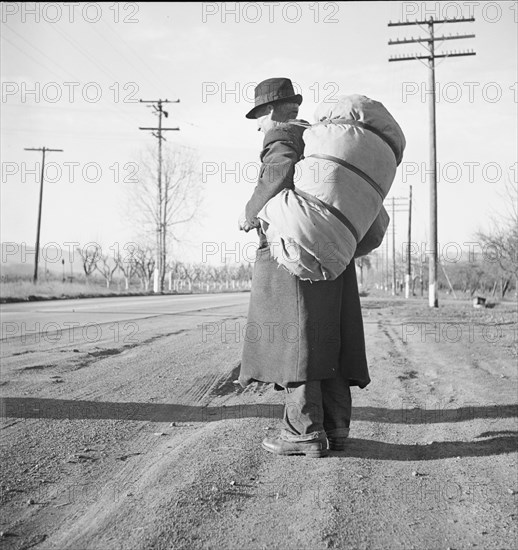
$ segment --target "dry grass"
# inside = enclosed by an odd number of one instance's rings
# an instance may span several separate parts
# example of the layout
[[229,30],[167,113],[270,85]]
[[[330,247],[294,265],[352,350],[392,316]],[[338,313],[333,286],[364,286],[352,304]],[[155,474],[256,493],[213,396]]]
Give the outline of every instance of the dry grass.
[[[21,281],[5,282],[0,283],[0,292],[1,302],[10,301],[42,299],[54,299],[84,297],[121,295],[130,293],[130,291],[118,291],[116,285],[109,289],[102,285],[95,284],[73,283],[65,283],[58,281],[48,281],[35,284],[31,281]],[[139,293],[132,290],[132,294]]]
[[[109,289],[101,282],[93,281],[88,284],[81,282],[74,283],[57,281],[40,281],[36,285],[31,281],[23,280],[0,282],[0,303],[57,299],[96,297],[148,295],[153,294],[152,290],[145,291],[138,285],[131,285],[129,290],[123,290],[124,286],[113,283]],[[165,290],[164,294],[175,294],[208,293],[204,285],[193,285],[192,290],[185,288],[172,292]],[[208,292],[213,293],[238,292],[249,291],[249,289],[236,289],[221,287],[217,289],[213,287]]]

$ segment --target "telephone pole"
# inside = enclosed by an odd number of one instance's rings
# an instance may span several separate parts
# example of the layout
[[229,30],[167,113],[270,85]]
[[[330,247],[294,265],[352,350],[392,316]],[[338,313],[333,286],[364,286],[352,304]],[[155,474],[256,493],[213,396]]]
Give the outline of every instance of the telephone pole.
[[157,247],[157,277],[154,284],[154,293],[163,292],[164,288],[165,267],[166,253],[166,226],[167,210],[166,206],[167,196],[167,187],[162,189],[162,141],[166,139],[161,133],[167,131],[178,131],[179,127],[173,128],[164,128],[162,125],[162,116],[168,117],[168,112],[163,109],[163,103],[179,103],[180,100],[171,101],[166,99],[150,100],[144,100],[140,99],[140,103],[146,103],[151,105],[155,113],[158,117],[158,127],[139,127],[140,130],[145,130],[152,131],[152,135],[158,139],[158,166],[157,189],[157,235],[156,239]]
[[385,287],[385,291],[387,291],[388,293],[389,285],[389,244],[388,231],[385,235]]
[[41,148],[24,148],[24,150],[29,151],[42,151],[42,163],[41,170],[40,183],[39,204],[38,211],[37,230],[35,252],[35,262],[33,278],[33,282],[36,284],[38,280],[38,265],[39,259],[40,237],[42,207],[43,185],[44,178],[45,160],[45,152],[64,152],[60,149],[52,149],[43,147]]
[[411,258],[411,234],[412,212],[412,185],[409,186],[409,191],[408,230],[407,260],[407,273],[405,279],[405,297],[407,300],[410,296],[410,289],[412,277]]
[[436,101],[435,78],[435,59],[442,58],[477,55],[472,50],[463,52],[447,52],[435,54],[435,42],[455,39],[474,38],[475,34],[465,35],[454,35],[435,37],[434,30],[434,24],[441,24],[467,22],[475,22],[474,17],[434,20],[431,16],[428,20],[388,23],[388,27],[417,25],[424,30],[423,24],[428,26],[428,37],[422,37],[389,41],[388,45],[395,45],[413,43],[418,43],[424,46],[427,51],[426,55],[401,55],[389,58],[389,62],[395,61],[418,60],[427,60],[429,71],[429,85],[432,96],[429,106],[430,127],[430,239],[431,237],[429,264],[429,307],[438,307],[437,270],[438,261],[437,246],[437,203],[436,144]]
[[398,202],[401,201],[405,201],[409,200],[405,197],[391,197],[392,207],[391,206],[392,213],[392,217],[391,221],[392,227],[392,295],[396,295],[397,293],[396,289],[397,285],[396,255],[395,239],[396,229],[395,227],[396,223],[395,214],[397,213],[406,212],[405,206],[405,202]]
[[393,264],[392,273],[393,277],[392,284],[392,295],[396,295],[396,266],[395,243],[395,200],[392,196],[392,256]]

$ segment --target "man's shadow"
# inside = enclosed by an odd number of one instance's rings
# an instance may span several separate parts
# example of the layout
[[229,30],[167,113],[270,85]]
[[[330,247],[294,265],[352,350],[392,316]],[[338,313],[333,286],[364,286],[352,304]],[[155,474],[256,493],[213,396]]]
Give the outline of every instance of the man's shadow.
[[[283,404],[249,404],[225,406],[205,406],[127,402],[105,402],[16,397],[0,398],[0,416],[5,422],[9,419],[110,419],[134,421],[191,423],[256,418],[266,418],[274,420],[282,418]],[[477,437],[480,441],[458,441],[434,442],[428,445],[410,445],[386,443],[373,440],[350,438],[345,453],[331,453],[351,457],[387,460],[413,461],[472,456],[487,456],[515,452],[518,447],[518,431],[500,431],[496,432],[485,432]],[[518,418],[518,405],[460,407],[456,409],[391,409],[380,407],[358,407],[354,409],[354,421],[366,421],[379,423],[416,424],[455,422],[478,419]]]
[[[454,458],[490,456],[515,452],[518,450],[518,431],[507,431],[493,432],[499,435],[478,441],[454,441],[434,442],[430,444],[421,444],[409,445],[388,443],[372,440],[353,438],[348,439],[346,451],[341,452],[330,452],[330,456],[344,456],[358,458],[399,461],[424,461]],[[482,438],[484,434],[480,434],[477,438]],[[488,435],[492,432],[484,432]]]

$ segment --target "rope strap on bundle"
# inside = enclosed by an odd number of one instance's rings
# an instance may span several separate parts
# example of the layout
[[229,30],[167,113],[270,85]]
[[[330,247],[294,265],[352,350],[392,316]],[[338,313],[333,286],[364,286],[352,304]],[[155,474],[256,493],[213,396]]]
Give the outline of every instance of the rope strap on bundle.
[[312,154],[305,158],[314,158],[331,161],[336,163],[353,172],[359,176],[371,186],[380,196],[384,200],[385,196],[382,190],[376,182],[368,175],[358,168],[349,163],[344,160],[334,156],[325,154]]

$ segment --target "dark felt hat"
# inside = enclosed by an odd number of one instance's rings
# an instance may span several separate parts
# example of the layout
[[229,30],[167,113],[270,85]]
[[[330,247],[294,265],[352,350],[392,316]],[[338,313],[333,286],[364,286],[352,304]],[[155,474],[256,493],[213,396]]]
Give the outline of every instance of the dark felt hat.
[[300,94],[296,94],[290,79],[286,78],[270,78],[259,83],[255,89],[255,105],[253,109],[246,114],[246,118],[250,119],[254,119],[260,107],[269,104],[273,104],[285,101],[291,101],[297,103],[299,106],[302,102],[302,97]]

